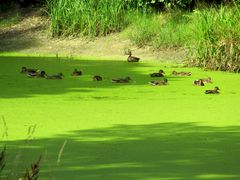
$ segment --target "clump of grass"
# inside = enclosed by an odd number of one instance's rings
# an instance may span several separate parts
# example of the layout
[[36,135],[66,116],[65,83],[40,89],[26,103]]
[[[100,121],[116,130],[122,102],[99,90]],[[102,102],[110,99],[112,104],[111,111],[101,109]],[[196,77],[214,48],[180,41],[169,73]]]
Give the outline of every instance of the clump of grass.
[[6,144],[0,154],[0,175],[1,173],[1,172],[4,168],[6,164]]
[[174,12],[168,12],[156,14],[149,15],[143,14],[138,14],[135,18],[131,27],[126,30],[126,35],[130,38],[132,42],[141,47],[147,45],[153,46],[156,50],[162,47],[181,47],[185,45],[188,41],[191,34],[190,28],[185,28],[190,25],[190,19],[187,14],[183,13],[180,11],[176,11]]
[[132,24],[126,31],[126,33],[129,39],[134,43],[139,46],[152,45],[152,43],[156,37],[161,26],[161,17],[156,15],[155,16],[144,14],[137,13],[133,16],[132,21],[133,22]]
[[26,171],[22,179],[21,177],[20,179],[25,180],[37,180],[38,178],[39,173],[40,169],[40,163],[42,156],[40,155],[38,159],[35,163],[31,164],[31,170],[26,169]]
[[199,11],[195,13],[193,18],[195,21],[195,33],[198,40],[195,45],[191,47],[192,53],[192,59],[191,64],[201,66],[213,70],[219,70],[235,72],[240,72],[240,21],[239,23],[240,15],[240,10],[237,5],[233,7],[229,7],[223,6],[219,9],[211,8],[211,9]]
[[129,21],[126,17],[130,10],[129,7],[131,4],[131,0],[95,0],[59,0],[57,1],[47,0],[47,7],[49,11],[51,19],[51,30],[53,36],[68,35],[78,35],[97,36],[106,35],[113,32],[121,31],[125,27],[126,27]]

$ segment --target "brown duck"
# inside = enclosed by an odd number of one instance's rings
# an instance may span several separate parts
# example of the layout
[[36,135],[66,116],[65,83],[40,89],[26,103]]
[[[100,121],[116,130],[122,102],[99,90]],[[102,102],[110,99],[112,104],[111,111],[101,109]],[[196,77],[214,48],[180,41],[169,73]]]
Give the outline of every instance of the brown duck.
[[36,72],[40,70],[36,69],[29,69],[25,67],[22,67],[21,73],[26,73],[24,74],[29,73],[38,73]]
[[58,80],[63,79],[63,74],[61,73],[59,73],[55,75],[50,75],[50,76],[46,74],[46,79]]
[[160,80],[150,81],[149,84],[154,86],[161,85],[167,85],[168,81],[165,77],[163,80]]
[[171,73],[176,76],[190,76],[193,74],[190,72],[182,72],[184,71],[180,72],[174,71]]
[[160,69],[158,73],[153,73],[149,75],[152,77],[164,77],[164,73],[165,73],[161,68],[161,71]]
[[82,75],[82,71],[80,70],[74,69],[73,73],[70,75],[75,76],[81,76]]
[[219,87],[216,86],[213,90],[207,90],[206,89],[205,94],[219,94],[220,93],[219,90],[220,90]]
[[193,84],[199,86],[205,86],[205,85],[202,79],[198,79],[196,80],[195,80]]
[[132,53],[131,50],[128,50],[127,55],[129,55],[127,59],[128,62],[139,62],[140,58],[133,56],[132,57]]
[[132,79],[131,78],[127,76],[128,77],[124,78],[112,79],[112,82],[115,83],[130,83],[128,82]]
[[102,81],[103,78],[101,76],[97,75],[96,75],[94,76],[93,77],[93,81]]

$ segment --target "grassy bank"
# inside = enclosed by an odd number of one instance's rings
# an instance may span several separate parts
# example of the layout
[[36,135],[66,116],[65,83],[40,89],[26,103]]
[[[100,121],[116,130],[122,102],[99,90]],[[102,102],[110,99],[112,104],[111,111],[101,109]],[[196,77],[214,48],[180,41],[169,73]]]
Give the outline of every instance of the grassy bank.
[[141,47],[148,45],[152,46],[156,49],[167,48],[186,48],[189,52],[190,64],[203,67],[214,70],[221,70],[235,72],[240,72],[240,61],[239,63],[240,53],[240,31],[239,26],[240,12],[239,3],[234,3],[231,5],[212,7],[208,7],[203,5],[191,12],[185,12],[177,9],[164,11],[159,13],[154,13],[154,11],[140,9],[136,9],[137,5],[133,5],[133,1],[124,1],[120,0],[114,1],[107,1],[103,0],[99,1],[70,1],[63,0],[59,1],[49,1],[48,6],[51,18],[51,23],[52,33],[54,36],[65,35],[72,35],[97,36],[106,35],[113,32],[118,32],[124,30],[128,38],[135,44]]
[[193,13],[183,12],[175,10],[175,11],[168,13],[164,13],[153,15],[137,15],[131,26],[126,31],[127,36],[136,44],[141,47],[147,45],[153,46],[155,49],[177,47],[183,47],[189,51],[190,64],[207,68],[213,70],[219,70],[235,72],[240,72],[240,29],[240,25],[238,20],[240,17],[240,9],[238,5],[229,7],[227,6],[222,6],[214,8],[204,8],[195,10]]

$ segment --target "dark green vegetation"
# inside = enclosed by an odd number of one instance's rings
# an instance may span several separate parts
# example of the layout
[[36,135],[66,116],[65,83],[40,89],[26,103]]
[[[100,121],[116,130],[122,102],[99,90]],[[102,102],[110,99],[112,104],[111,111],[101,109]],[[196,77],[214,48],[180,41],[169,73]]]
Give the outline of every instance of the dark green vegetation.
[[84,35],[95,36],[106,35],[113,32],[117,32],[121,30],[129,24],[129,20],[125,17],[132,12],[131,5],[133,1],[119,0],[88,0],[84,1],[74,0],[64,0],[54,1],[50,0],[46,2],[49,10],[51,19],[51,28],[53,36],[68,35]]
[[[4,56],[0,57],[0,131],[3,140],[0,144],[1,150],[6,143],[6,165],[0,177],[10,176],[11,180],[24,175],[26,169],[41,156],[39,179],[93,179],[177,179],[181,180],[208,179],[240,179],[239,158],[240,116],[239,105],[240,101],[239,74],[220,72],[210,72],[195,68],[185,68],[154,62],[129,63],[125,61],[73,59],[50,57],[21,57],[10,57]],[[41,69],[52,75],[62,71],[65,76],[63,80],[53,80],[29,78],[20,72],[22,66]],[[157,78],[151,78],[149,74],[160,69],[164,70],[169,84],[165,86],[152,86],[147,83]],[[209,77],[213,78],[213,84],[208,84],[204,87],[199,87],[192,84],[195,79]],[[127,84],[112,83],[111,78],[130,76],[134,82]],[[180,71],[191,71],[193,75],[189,77],[179,77],[170,75],[173,70]],[[216,95],[204,95],[205,89],[212,89],[216,86],[220,86],[221,93]],[[81,77],[72,77],[71,72],[76,68],[83,71]],[[92,76],[97,74],[103,76],[103,81],[93,81]]]

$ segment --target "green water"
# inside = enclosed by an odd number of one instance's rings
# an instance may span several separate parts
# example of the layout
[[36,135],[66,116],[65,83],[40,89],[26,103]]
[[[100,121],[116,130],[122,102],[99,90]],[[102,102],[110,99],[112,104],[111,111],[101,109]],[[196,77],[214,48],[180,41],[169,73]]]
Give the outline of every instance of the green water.
[[[240,179],[240,112],[239,108],[240,98],[240,75],[223,72],[212,72],[194,68],[173,67],[169,64],[164,64],[154,61],[149,61],[137,63],[128,63],[124,61],[108,60],[91,60],[48,57],[30,57],[0,56],[0,117],[0,133],[2,144],[7,144],[7,165],[2,173],[2,177],[9,175],[11,180],[21,176],[27,168],[42,154],[43,158],[41,163],[39,179],[165,179]],[[45,70],[49,74],[64,73],[64,80],[52,80],[29,78],[19,72],[23,66]],[[168,86],[151,86],[147,82],[155,78],[150,78],[149,74],[158,70],[163,69],[169,82]],[[203,87],[192,86],[193,81],[198,78],[205,78],[210,76],[214,82]],[[134,81],[127,84],[113,84],[111,78],[130,76]],[[171,75],[172,70],[181,71],[191,71],[193,75],[189,77],[176,77]],[[207,95],[203,93],[207,89],[212,89],[218,85],[222,92],[217,95]],[[82,69],[83,73],[82,77],[71,77],[70,75],[74,68]],[[102,82],[92,82],[92,75],[100,75],[104,78]],[[59,152],[66,139],[66,143],[58,166],[57,162]],[[2,119],[5,119],[6,127]]]

